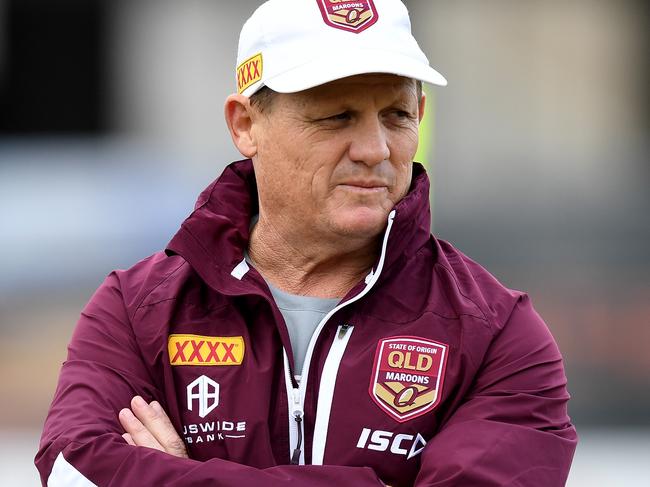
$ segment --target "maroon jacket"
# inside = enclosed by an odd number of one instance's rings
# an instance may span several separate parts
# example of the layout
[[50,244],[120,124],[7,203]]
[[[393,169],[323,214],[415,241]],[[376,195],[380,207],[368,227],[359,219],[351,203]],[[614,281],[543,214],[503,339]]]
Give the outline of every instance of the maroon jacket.
[[[46,423],[36,461],[43,483],[51,485],[151,485],[278,486],[290,481],[295,485],[406,486],[557,486],[565,483],[576,444],[576,433],[567,415],[568,396],[561,355],[550,333],[525,294],[505,288],[480,266],[430,233],[429,182],[421,165],[415,164],[412,190],[390,213],[380,258],[372,270],[320,324],[310,344],[299,387],[293,379],[293,360],[286,326],[261,275],[244,262],[251,218],[257,211],[256,185],[250,160],[234,163],[201,194],[194,210],[166,248],[126,270],[111,273],[84,309],[72,339]],[[187,446],[190,459],[180,459],[151,449],[130,446],[122,439],[118,413],[137,394],[160,402]]]

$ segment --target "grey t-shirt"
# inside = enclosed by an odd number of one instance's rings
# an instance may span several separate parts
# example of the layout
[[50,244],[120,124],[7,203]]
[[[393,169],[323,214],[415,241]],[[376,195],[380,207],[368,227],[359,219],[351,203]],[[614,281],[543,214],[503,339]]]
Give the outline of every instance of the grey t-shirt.
[[267,281],[268,286],[279,309],[286,323],[290,338],[294,359],[296,380],[300,379],[307,349],[311,338],[316,328],[325,315],[334,308],[340,302],[340,298],[322,298],[290,294],[274,286]]

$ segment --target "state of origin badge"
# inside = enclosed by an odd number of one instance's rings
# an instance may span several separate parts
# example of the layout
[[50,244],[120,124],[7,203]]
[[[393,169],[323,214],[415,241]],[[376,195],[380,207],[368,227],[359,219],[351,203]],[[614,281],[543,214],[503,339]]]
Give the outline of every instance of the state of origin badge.
[[448,352],[448,345],[420,337],[403,336],[383,339],[378,342],[369,392],[374,402],[385,412],[399,422],[409,421],[432,410],[440,401]]
[[320,8],[323,19],[327,25],[336,28],[355,33],[360,33],[377,22],[378,18],[378,13],[373,0],[359,0],[355,1],[341,0],[316,0]]

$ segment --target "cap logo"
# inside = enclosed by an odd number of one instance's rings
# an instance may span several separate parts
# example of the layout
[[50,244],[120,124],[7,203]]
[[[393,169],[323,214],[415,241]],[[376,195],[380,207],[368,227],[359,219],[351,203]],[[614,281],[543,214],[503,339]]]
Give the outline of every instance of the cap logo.
[[376,23],[378,19],[378,14],[375,6],[373,0],[361,0],[357,1],[343,0],[317,0],[324,22],[329,26],[350,32],[359,33]]
[[420,337],[400,336],[383,339],[378,342],[369,393],[373,401],[386,413],[399,422],[404,422],[420,416],[434,409],[441,399],[448,349],[448,345]]
[[256,82],[262,80],[263,66],[262,54],[258,53],[244,61],[237,67],[237,84],[238,92],[240,95],[243,91]]

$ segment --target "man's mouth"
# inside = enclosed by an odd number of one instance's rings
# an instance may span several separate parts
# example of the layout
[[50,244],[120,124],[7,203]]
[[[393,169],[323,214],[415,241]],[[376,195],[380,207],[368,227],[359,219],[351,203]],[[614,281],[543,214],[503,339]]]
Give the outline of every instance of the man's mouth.
[[346,189],[359,192],[379,192],[387,190],[388,186],[385,182],[376,180],[354,180],[350,181],[347,181],[338,185]]

